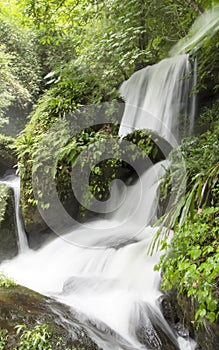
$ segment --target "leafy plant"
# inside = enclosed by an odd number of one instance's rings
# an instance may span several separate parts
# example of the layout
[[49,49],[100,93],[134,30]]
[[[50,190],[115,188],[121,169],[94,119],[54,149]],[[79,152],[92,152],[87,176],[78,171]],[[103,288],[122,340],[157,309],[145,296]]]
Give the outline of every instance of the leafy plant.
[[16,285],[14,281],[10,279],[2,272],[0,272],[0,287],[4,287],[8,288],[12,286]]
[[8,331],[4,329],[0,329],[0,350],[5,350],[5,347],[7,343],[8,337]]
[[5,213],[7,208],[7,201],[9,197],[9,191],[7,187],[5,185],[0,183],[0,224],[2,220],[4,220]]
[[[214,206],[217,207],[219,203],[219,140],[219,123],[217,119],[216,109],[213,108],[208,110],[208,119],[210,114],[214,121],[213,127],[202,134],[198,136],[194,136],[184,140],[179,148],[171,153],[170,158],[172,161],[171,167],[165,177],[161,188],[163,205],[164,205],[172,193],[175,193],[175,199],[164,216],[159,219],[159,223],[162,227],[159,229],[155,238],[151,245],[152,250],[162,242],[163,238],[168,236],[171,229],[175,230],[177,226],[182,227],[187,219],[193,220],[194,215],[197,210],[202,207]],[[180,152],[180,159],[177,157]]]
[[219,317],[219,305],[218,301],[219,291],[219,267],[218,263],[219,259],[219,207],[208,207],[203,209],[199,209],[194,215],[193,220],[187,219],[183,226],[177,226],[174,234],[169,245],[165,245],[165,250],[167,247],[170,249],[168,253],[162,256],[160,262],[155,269],[162,269],[163,275],[162,286],[166,291],[176,287],[180,293],[185,293],[188,297],[193,299],[196,304],[196,309],[195,320],[200,322],[205,318],[213,322]]
[[[219,141],[219,126],[217,112],[215,107],[204,111],[204,118],[211,122],[211,128],[202,134],[183,141],[180,147],[180,151],[184,158],[184,166],[186,170],[186,175],[180,176],[182,172],[182,164],[177,157],[177,151],[172,152],[172,168],[166,176],[164,181],[162,190],[164,203],[168,198],[171,191],[175,191],[176,197],[169,210],[160,220],[161,228],[157,231],[157,235],[151,245],[151,249],[154,250],[156,245],[166,251],[156,268],[162,270],[162,286],[166,291],[176,287],[178,292],[186,295],[191,298],[196,309],[195,320],[199,324],[205,318],[212,322],[216,321],[219,315],[218,294],[219,296],[219,267],[218,263],[219,255]],[[173,228],[174,232],[169,239],[170,233]],[[175,182],[174,178],[181,179]]]
[[26,349],[33,350],[52,350],[52,347],[50,341],[49,341],[51,336],[49,332],[48,326],[44,324],[40,325],[36,325],[32,330],[28,329],[26,325],[20,325],[16,326],[17,330],[17,335],[19,335],[19,342],[17,346],[16,345],[16,350],[28,350]]
[[[16,334],[17,335],[16,339],[5,329],[0,329],[0,349],[2,350],[9,349],[9,345],[10,346],[16,342],[15,347],[14,345],[13,350],[54,350],[54,349],[58,350],[62,350],[65,345],[62,338],[57,336],[53,337],[48,325],[44,324],[37,324],[34,328],[30,329],[24,324],[15,326]],[[65,347],[66,350],[78,350],[74,348]]]

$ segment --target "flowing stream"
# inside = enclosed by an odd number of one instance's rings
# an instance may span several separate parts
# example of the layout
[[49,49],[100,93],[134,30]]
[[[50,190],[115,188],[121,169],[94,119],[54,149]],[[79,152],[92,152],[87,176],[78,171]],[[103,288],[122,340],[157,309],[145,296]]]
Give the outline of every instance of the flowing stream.
[[[156,219],[158,203],[160,178],[170,163],[166,160],[153,165],[143,173],[135,184],[124,187],[116,180],[112,186],[112,194],[115,201],[111,201],[112,213],[104,218],[100,218],[76,227],[63,236],[59,236],[36,251],[29,250],[19,211],[19,182],[17,178],[3,180],[3,182],[14,188],[19,239],[20,254],[10,261],[3,262],[0,268],[19,283],[58,300],[76,310],[88,333],[103,350],[139,350],[143,349],[154,350],[195,350],[195,344],[193,340],[181,338],[168,324],[161,313],[158,299],[161,295],[159,273],[154,271],[154,265],[159,262],[160,252],[155,253],[152,257],[147,254],[149,245],[157,229],[151,226]],[[136,129],[150,129],[159,134],[173,147],[178,145],[182,137],[191,133],[193,127],[195,102],[189,95],[195,80],[196,62],[192,73],[188,55],[182,54],[179,56],[168,58],[153,66],[145,68],[135,73],[121,87],[120,91],[126,103],[119,133],[121,138]],[[203,36],[203,30],[196,34],[199,42]],[[212,28],[217,28],[217,18]]]

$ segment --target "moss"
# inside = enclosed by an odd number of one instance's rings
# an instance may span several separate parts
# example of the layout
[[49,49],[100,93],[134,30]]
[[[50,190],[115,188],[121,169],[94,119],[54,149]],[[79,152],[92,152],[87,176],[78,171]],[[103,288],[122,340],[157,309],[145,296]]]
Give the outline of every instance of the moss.
[[68,349],[81,350],[97,350],[98,348],[96,344],[91,340],[84,329],[80,326],[80,322],[73,317],[68,307],[28,289],[20,286],[11,286],[7,288],[0,287],[0,336],[3,329],[6,336],[7,334],[7,346],[4,347],[4,350],[9,349],[14,349],[14,347],[19,345],[20,337],[17,337],[16,326],[23,325],[23,330],[32,330],[33,336],[39,324],[43,329],[45,324],[49,334],[48,339],[51,344],[51,349],[56,350]]
[[0,183],[0,261],[10,258],[14,257],[18,253],[17,240],[17,234],[16,221],[14,203],[14,199],[13,190],[5,185]]
[[1,183],[0,184],[0,224],[4,219],[5,215],[7,206],[7,201],[10,195],[10,189],[5,185]]
[[11,169],[16,165],[17,161],[16,151],[14,143],[16,141],[11,137],[0,134],[0,176],[3,176],[4,172],[9,169]]

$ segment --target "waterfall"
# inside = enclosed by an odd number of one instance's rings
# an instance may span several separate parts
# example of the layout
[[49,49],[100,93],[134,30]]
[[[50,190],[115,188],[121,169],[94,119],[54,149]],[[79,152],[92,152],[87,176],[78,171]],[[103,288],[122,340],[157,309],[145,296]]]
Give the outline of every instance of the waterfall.
[[9,175],[2,179],[1,180],[0,182],[12,188],[14,193],[15,207],[16,223],[17,227],[18,239],[18,243],[19,253],[21,254],[27,251],[28,249],[28,244],[26,234],[24,229],[20,211],[20,180],[18,176],[13,175]]
[[135,130],[144,129],[148,129],[156,132],[170,143],[173,147],[177,146],[181,138],[188,135],[188,131],[191,132],[193,128],[194,116],[194,97],[190,99],[190,92],[192,84],[195,80],[189,79],[192,71],[188,54],[165,59],[155,65],[144,68],[136,72],[121,86],[120,91],[122,96],[126,102],[124,115],[119,130],[119,135],[123,137]]
[[[27,250],[11,261],[5,262],[0,267],[7,274],[23,285],[50,296],[68,305],[78,312],[79,321],[84,324],[88,333],[103,350],[139,350],[143,349],[166,350],[194,350],[193,342],[179,337],[170,327],[163,317],[159,306],[158,299],[161,294],[159,287],[160,277],[159,273],[154,271],[154,265],[159,262],[160,255],[159,251],[152,256],[147,255],[148,248],[157,230],[150,226],[156,216],[159,194],[160,179],[168,165],[168,159],[153,165],[143,173],[135,184],[127,186],[125,192],[117,181],[112,186],[112,191],[119,194],[115,198],[124,197],[117,210],[113,211],[110,215],[76,227],[63,236],[58,237],[37,251]],[[176,145],[179,136],[178,113],[184,114],[187,110],[189,83],[188,79],[183,79],[190,69],[188,55],[183,55],[172,59],[167,59],[152,67],[147,68],[137,72],[122,86],[121,90],[126,100],[126,106],[120,130],[120,135],[124,135],[136,128],[148,128],[160,133],[171,145]],[[149,119],[144,117],[148,108]]]
[[[161,295],[160,286],[160,274],[154,271],[154,265],[159,262],[160,252],[155,252],[152,257],[147,254],[150,243],[157,231],[152,225],[156,219],[161,177],[170,162],[166,160],[153,165],[142,174],[136,183],[125,188],[118,182],[114,181],[111,188],[114,200],[110,202],[111,214],[73,228],[67,233],[46,244],[37,251],[29,250],[19,214],[19,180],[15,178],[3,181],[9,186],[13,187],[15,196],[20,252],[16,258],[2,263],[0,268],[19,283],[58,300],[72,308],[72,312],[84,326],[89,334],[102,350],[194,350],[196,346],[193,340],[181,338],[169,325],[162,315],[158,300]],[[194,37],[174,48],[172,53],[181,55],[164,59],[159,63],[136,72],[121,86],[120,91],[125,101],[125,108],[119,132],[122,140],[128,134],[137,129],[148,129],[160,135],[173,148],[178,145],[182,137],[192,133],[195,111],[195,98],[190,97],[191,88],[196,84],[197,61],[192,68],[189,57],[184,51],[198,43],[196,48],[218,29],[218,8],[202,16]],[[205,29],[200,28],[207,18],[208,23]]]

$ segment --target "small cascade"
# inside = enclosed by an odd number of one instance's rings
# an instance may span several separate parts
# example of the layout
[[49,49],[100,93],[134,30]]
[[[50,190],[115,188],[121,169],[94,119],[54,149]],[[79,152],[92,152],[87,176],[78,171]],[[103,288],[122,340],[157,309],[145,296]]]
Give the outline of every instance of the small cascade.
[[188,131],[192,131],[194,120],[194,102],[190,95],[192,84],[196,82],[191,73],[192,69],[190,64],[188,54],[175,57],[169,58],[163,60],[157,64],[142,69],[134,73],[127,81],[123,83],[120,89],[121,94],[126,103],[125,110],[119,130],[119,135],[123,137],[137,129],[148,129],[156,132],[170,143],[173,147],[177,146],[181,138],[188,135]]
[[10,175],[2,179],[1,180],[0,182],[12,188],[14,193],[15,205],[16,222],[17,226],[18,238],[18,243],[19,253],[21,254],[25,252],[29,249],[26,234],[24,229],[20,211],[20,181],[19,177],[14,175]]
[[[37,251],[27,251],[11,261],[5,262],[0,266],[2,270],[21,284],[41,293],[48,295],[71,307],[74,313],[76,309],[78,321],[83,324],[89,334],[103,350],[110,350],[114,349],[121,350],[194,350],[193,342],[182,339],[175,334],[163,317],[157,300],[161,294],[159,287],[160,281],[160,274],[154,271],[154,265],[158,263],[160,256],[159,251],[150,257],[147,252],[150,244],[157,230],[148,224],[156,212],[159,184],[165,162],[155,164],[146,171],[133,186],[127,186],[126,197],[119,209],[109,218],[101,219],[91,222],[86,227],[78,227],[62,237],[57,238]],[[76,244],[78,238],[85,243],[83,247]]]

